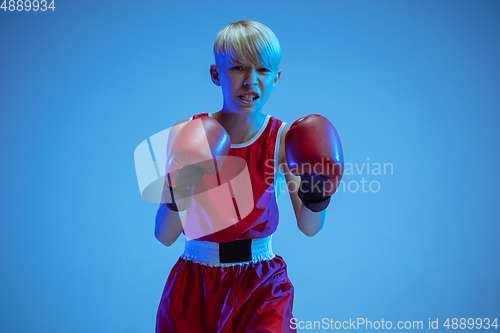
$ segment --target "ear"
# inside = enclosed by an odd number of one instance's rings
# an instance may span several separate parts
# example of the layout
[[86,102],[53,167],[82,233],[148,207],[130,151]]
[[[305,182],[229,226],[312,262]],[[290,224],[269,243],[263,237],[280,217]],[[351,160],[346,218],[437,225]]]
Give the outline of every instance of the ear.
[[217,69],[217,65],[216,64],[212,64],[210,68],[210,72],[211,78],[213,82],[216,86],[221,86],[219,78],[219,73]]
[[280,79],[281,74],[281,70],[278,70],[275,78],[274,79],[273,84],[271,89],[273,89],[277,86]]

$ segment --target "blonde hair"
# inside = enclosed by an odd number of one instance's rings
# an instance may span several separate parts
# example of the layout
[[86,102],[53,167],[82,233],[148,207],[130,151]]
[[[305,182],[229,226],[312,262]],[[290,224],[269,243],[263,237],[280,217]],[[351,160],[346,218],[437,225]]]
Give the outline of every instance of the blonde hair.
[[239,63],[243,63],[262,64],[271,70],[277,70],[281,59],[281,49],[278,39],[271,29],[264,25],[258,22],[249,20],[244,20],[234,23],[232,23],[220,30],[216,39],[213,50],[217,67],[222,64],[226,55],[229,55],[232,62]]

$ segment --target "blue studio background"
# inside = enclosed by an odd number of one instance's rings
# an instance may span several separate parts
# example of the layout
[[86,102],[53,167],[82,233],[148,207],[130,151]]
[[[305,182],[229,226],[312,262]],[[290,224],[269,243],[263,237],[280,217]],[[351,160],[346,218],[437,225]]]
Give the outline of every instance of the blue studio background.
[[247,19],[263,22],[277,34],[282,47],[282,78],[263,111],[289,123],[310,113],[319,113],[331,119],[341,136],[345,161],[353,168],[345,174],[344,186],[334,196],[322,232],[310,239],[297,229],[288,194],[280,195],[280,225],[273,239],[274,251],[284,257],[295,292],[294,315],[300,322],[365,318],[372,321],[422,321],[427,332],[429,319],[439,319],[439,332],[446,318],[500,318],[500,241],[498,190],[500,86],[500,2],[492,0],[468,1],[360,1],[79,1],[55,0],[56,11],[34,12],[0,11],[1,208],[0,213],[0,332],[153,332],[157,307],[169,271],[183,250],[183,238],[167,249],[154,238],[154,221],[157,205],[141,199],[134,166],[134,149],[147,138],[196,113],[220,110],[223,96],[209,78],[213,42],[219,30],[231,22]]

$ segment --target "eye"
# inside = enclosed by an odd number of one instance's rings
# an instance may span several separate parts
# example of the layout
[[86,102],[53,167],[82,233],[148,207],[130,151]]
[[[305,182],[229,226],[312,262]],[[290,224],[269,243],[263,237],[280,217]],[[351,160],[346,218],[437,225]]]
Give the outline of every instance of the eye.
[[271,71],[266,68],[260,68],[259,71],[263,72],[267,72],[266,73]]
[[241,70],[244,68],[241,66],[235,66],[230,69],[234,70]]

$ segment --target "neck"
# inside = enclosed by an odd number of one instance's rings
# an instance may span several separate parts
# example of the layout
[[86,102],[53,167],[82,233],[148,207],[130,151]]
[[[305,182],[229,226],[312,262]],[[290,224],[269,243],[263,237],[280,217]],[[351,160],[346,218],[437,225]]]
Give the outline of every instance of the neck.
[[231,139],[231,143],[234,144],[243,143],[248,141],[258,132],[264,121],[266,116],[261,112],[262,111],[246,115],[241,113],[221,110],[213,114],[213,118],[217,120],[227,131]]

